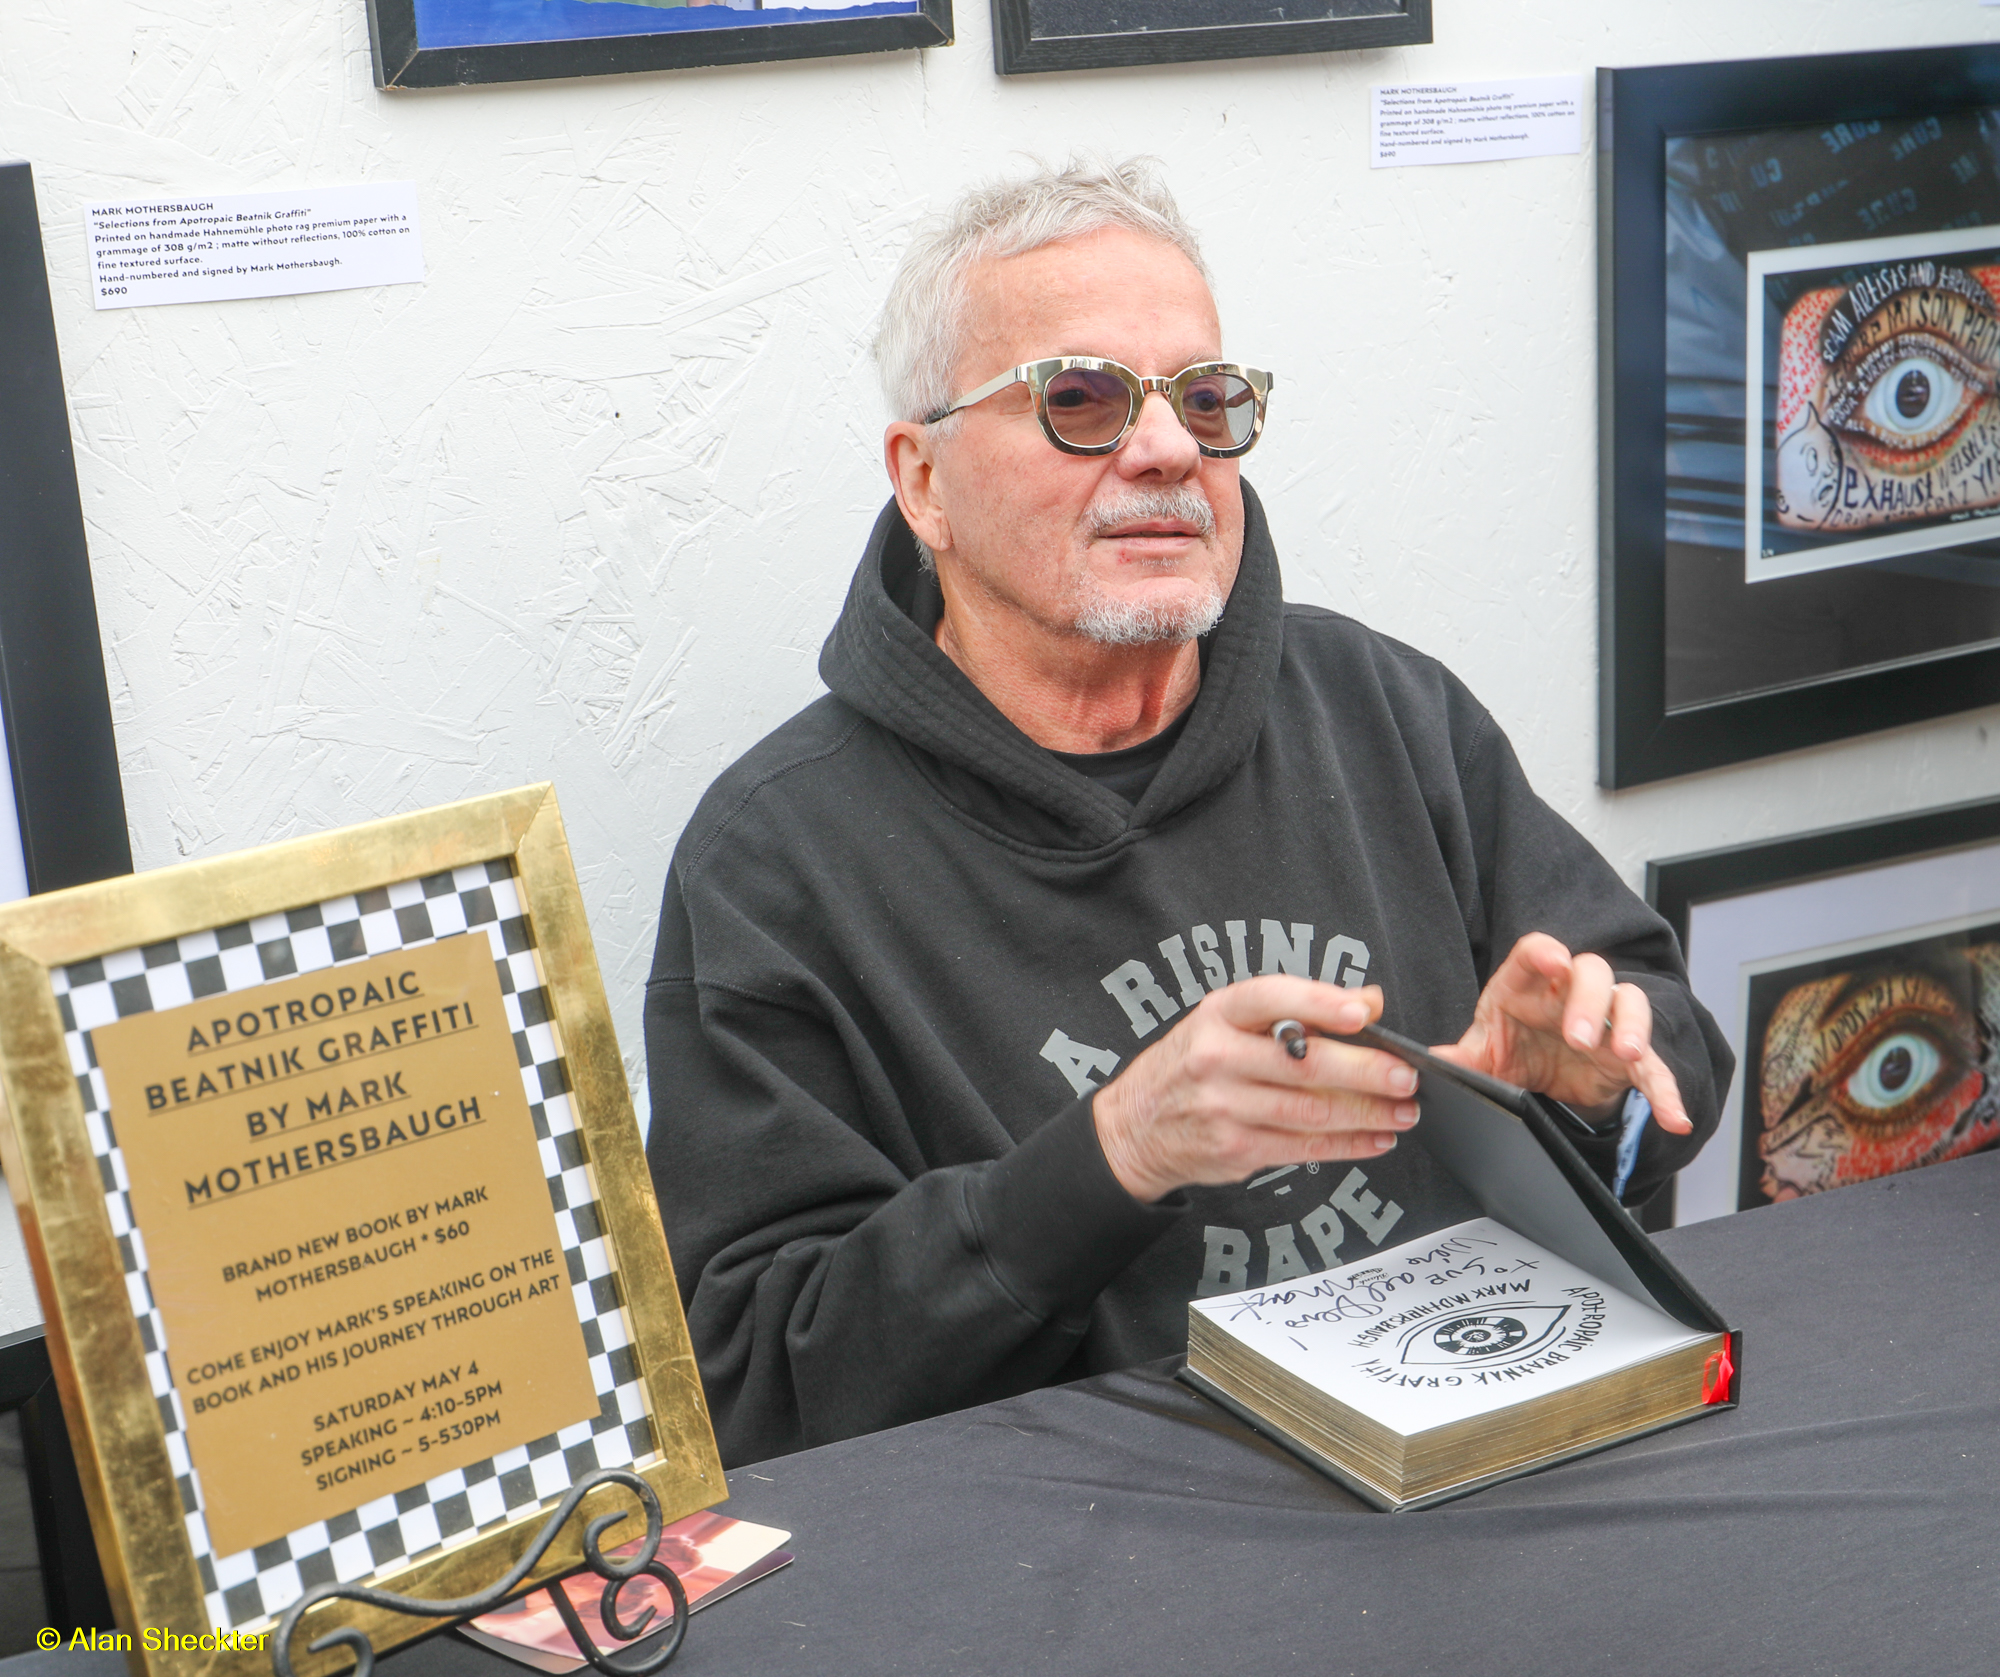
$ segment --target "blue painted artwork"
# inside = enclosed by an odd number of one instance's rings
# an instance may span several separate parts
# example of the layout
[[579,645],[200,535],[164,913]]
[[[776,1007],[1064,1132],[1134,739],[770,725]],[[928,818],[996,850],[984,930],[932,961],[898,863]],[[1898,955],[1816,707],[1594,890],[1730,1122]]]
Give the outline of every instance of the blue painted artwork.
[[621,3],[617,0],[416,0],[415,13],[420,46],[429,49],[594,39],[721,28],[819,22],[917,13],[918,0],[880,0],[849,6],[769,7],[724,3],[663,6]]

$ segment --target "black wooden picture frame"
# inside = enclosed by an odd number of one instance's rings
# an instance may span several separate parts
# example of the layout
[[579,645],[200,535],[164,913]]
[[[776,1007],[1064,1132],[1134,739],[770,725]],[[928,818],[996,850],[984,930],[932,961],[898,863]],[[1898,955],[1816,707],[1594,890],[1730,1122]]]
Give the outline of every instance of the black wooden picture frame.
[[129,872],[132,864],[106,678],[31,169],[26,162],[0,162],[0,697],[29,890],[35,894]]
[[915,11],[872,17],[838,17],[617,35],[484,44],[441,44],[421,38],[418,0],[367,0],[375,85],[386,90],[408,90],[666,70],[908,50],[950,45],[953,39],[952,0],[919,0]]
[[[1323,9],[1334,15],[1286,19],[1283,13],[1300,9],[1248,0],[992,0],[996,72],[1007,75],[1324,52],[1432,42],[1432,0],[1334,0]],[[1122,13],[1144,13],[1145,21],[1126,26]],[[1064,9],[1071,16],[1059,22],[1048,14]]]
[[1691,908],[1698,903],[1973,846],[2000,838],[2000,799],[1984,799],[1647,863],[1646,900],[1669,923],[1682,947],[1686,946]]
[[[2000,840],[2000,798],[1989,798],[1648,862],[1645,883],[1646,899],[1668,923],[1693,965],[1698,952],[1689,947],[1694,908],[1763,893],[1993,845]],[[1674,1225],[1676,1218],[1677,1182],[1671,1180],[1648,1204],[1641,1224],[1652,1231]],[[1725,998],[1711,995],[1705,999],[1720,1020]],[[1824,939],[1836,942],[1843,928],[1827,924]],[[1739,1085],[1751,1074],[1751,1066],[1740,1063],[1735,1074]]]
[[[131,853],[31,165],[0,160],[0,698],[28,887],[33,894],[131,872]],[[41,1332],[37,1326],[0,1337],[0,1409],[19,1409],[47,1618],[61,1631],[112,1627],[111,1611]]]
[[[1744,555],[1716,548],[1708,571],[1682,557],[1696,550],[1669,538],[1669,516],[1688,519],[1736,494],[1739,523],[1748,498],[1740,470],[1755,439],[1738,432],[1669,415],[1669,143],[1816,127],[1830,145],[1862,129],[1892,147],[1898,124],[1968,119],[2000,106],[2000,44],[1737,62],[1599,70],[1600,784],[1618,789],[2000,702],[2000,634],[1877,659],[1861,651],[1898,613],[1949,616],[1944,580],[1900,560],[1771,581],[1744,580]],[[1760,682],[1747,672],[1735,690],[1700,667],[1705,634],[1749,672],[1761,653],[1809,643],[1834,649],[1824,673]],[[1972,539],[1956,549],[1962,597],[2000,614],[2000,542]],[[1671,469],[1670,444],[1690,458],[1717,441],[1740,461],[1735,482]],[[1858,237],[1874,232],[1870,204],[1843,206]],[[1752,252],[1807,242],[1804,230],[1751,245]],[[2000,192],[1983,184],[1993,208],[1977,219],[2000,225]],[[1783,623],[1758,614],[1789,612]]]

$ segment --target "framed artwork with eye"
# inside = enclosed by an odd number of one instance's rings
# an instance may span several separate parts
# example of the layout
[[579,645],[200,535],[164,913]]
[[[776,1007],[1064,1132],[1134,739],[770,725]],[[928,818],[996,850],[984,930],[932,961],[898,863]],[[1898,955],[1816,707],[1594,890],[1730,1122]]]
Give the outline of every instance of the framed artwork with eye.
[[1672,1206],[1654,1208],[1649,1227],[1701,1220],[1953,1160],[2000,1144],[2000,799],[1986,801],[1653,863],[1647,892],[1684,941],[1695,993],[1718,1019],[1737,1056],[1737,1071],[1716,1136],[1675,1181]]
[[2000,45],[1600,71],[1600,782],[1634,785],[2000,701],[2000,128]]

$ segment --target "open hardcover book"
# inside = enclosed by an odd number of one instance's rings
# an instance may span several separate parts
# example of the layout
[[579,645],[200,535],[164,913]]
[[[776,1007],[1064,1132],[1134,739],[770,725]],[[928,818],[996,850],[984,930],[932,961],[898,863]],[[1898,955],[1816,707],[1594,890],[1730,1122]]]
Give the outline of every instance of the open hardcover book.
[[1487,1213],[1315,1276],[1192,1302],[1186,1381],[1383,1510],[1431,1504],[1733,1404],[1740,1340],[1655,1248],[1530,1095],[1444,1063],[1390,1033],[1371,1030],[1366,1037],[1419,1067],[1422,1141]]

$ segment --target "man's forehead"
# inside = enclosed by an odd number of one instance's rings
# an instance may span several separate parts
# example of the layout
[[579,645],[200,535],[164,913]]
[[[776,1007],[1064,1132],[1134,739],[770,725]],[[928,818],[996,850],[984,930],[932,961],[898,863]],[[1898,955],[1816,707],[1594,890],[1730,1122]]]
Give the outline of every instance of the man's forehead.
[[1041,333],[1035,354],[1103,354],[1102,334],[1184,340],[1196,350],[1219,350],[1219,322],[1209,286],[1187,256],[1171,243],[1119,227],[977,264],[968,275],[973,340],[990,342]]

